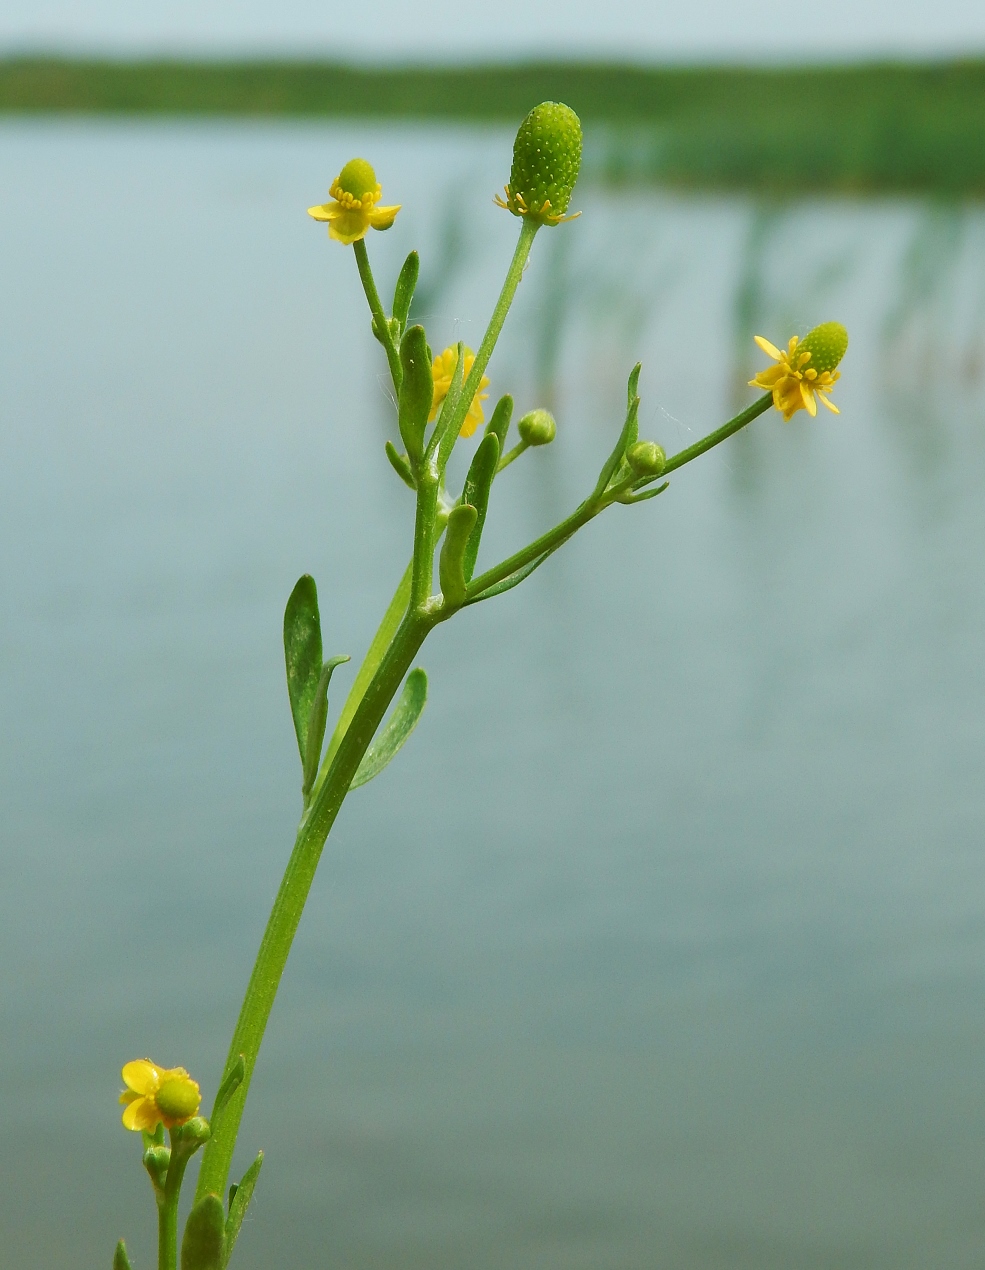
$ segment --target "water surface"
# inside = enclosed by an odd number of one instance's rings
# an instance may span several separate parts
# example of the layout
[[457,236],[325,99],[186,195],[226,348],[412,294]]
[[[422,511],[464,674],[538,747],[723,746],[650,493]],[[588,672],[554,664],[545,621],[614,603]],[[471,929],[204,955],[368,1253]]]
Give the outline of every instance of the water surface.
[[[558,443],[515,464],[499,483],[484,550],[490,563],[560,518],[588,491],[619,426],[629,368],[643,360],[641,431],[676,451],[749,401],[757,331],[774,340],[834,317],[853,334],[835,416],[762,419],[640,508],[611,510],[522,587],[438,630],[422,653],[432,692],[421,728],[387,773],[348,802],[323,859],[253,1085],[238,1168],[263,1146],[268,1160],[235,1265],[445,1270],[746,1270],[955,1270],[984,1263],[982,1054],[985,1047],[985,663],[981,655],[985,598],[985,216],[977,206],[611,193],[589,181],[576,193],[582,219],[541,235],[491,372],[493,390],[557,412]],[[515,240],[516,223],[490,201],[509,173],[510,135],[495,129],[53,122],[0,127],[3,304],[0,308],[0,795],[4,809],[0,877],[0,1222],[7,1261],[23,1269],[105,1264],[122,1233],[139,1268],[152,1265],[152,1197],[114,1103],[121,1062],[143,1053],[191,1068],[211,1096],[255,948],[294,833],[300,781],[283,679],[279,632],[285,598],[303,570],[318,578],[328,650],[361,654],[406,560],[413,504],[382,456],[394,415],[350,257],[303,215],[353,152],[371,156],[401,217],[370,243],[382,286],[414,245],[424,258],[418,308],[434,346],[479,339]]]

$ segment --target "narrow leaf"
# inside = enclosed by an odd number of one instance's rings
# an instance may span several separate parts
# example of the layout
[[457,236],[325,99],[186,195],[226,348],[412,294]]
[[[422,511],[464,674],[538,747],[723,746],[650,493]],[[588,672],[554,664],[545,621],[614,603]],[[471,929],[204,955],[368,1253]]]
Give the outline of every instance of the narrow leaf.
[[469,504],[461,504],[451,509],[439,557],[439,581],[445,604],[451,607],[460,606],[465,600],[467,587],[464,571],[464,557],[469,538],[477,521],[477,509]]
[[407,330],[401,341],[399,353],[403,373],[398,402],[398,423],[401,437],[412,466],[416,465],[423,455],[424,433],[433,402],[433,373],[424,328],[418,324]]
[[245,1056],[241,1053],[235,1062],[226,1073],[217,1092],[213,1106],[212,1118],[213,1122],[216,1116],[239,1086],[245,1077]]
[[601,472],[593,494],[593,498],[601,495],[605,490],[629,446],[636,442],[638,435],[638,413],[640,399],[637,395],[630,403],[622,430],[615,446]]
[[466,600],[464,607],[488,599],[512,589],[521,583],[542,565],[564,542],[557,544],[534,560],[518,569],[499,582],[492,585]]
[[392,314],[399,324],[398,336],[403,334],[419,276],[420,260],[417,251],[412,251],[405,260],[396,283],[392,309]]
[[501,453],[504,450],[514,405],[513,397],[508,394],[500,398],[486,427],[486,436],[494,432],[499,440]]
[[420,718],[427,700],[427,677],[424,669],[416,668],[408,675],[399,701],[384,729],[366,752],[349,788],[357,788],[377,776],[395,756],[410,735]]
[[638,383],[641,371],[641,364],[639,361],[633,369],[630,374],[628,382],[627,409],[631,409],[634,398],[638,395]]
[[385,450],[387,458],[398,475],[407,486],[413,490],[416,489],[416,483],[409,465],[405,456],[399,454],[391,441],[387,440],[385,444]]
[[287,603],[284,619],[284,642],[288,691],[301,759],[304,764],[307,749],[308,724],[322,668],[322,642],[316,586],[313,577],[304,574],[297,583]]
[[181,1249],[181,1270],[223,1270],[225,1258],[225,1216],[221,1199],[216,1194],[206,1194],[192,1209],[186,1223]]
[[328,705],[328,687],[335,668],[351,659],[346,655],[339,655],[326,662],[322,668],[311,709],[307,733],[307,751],[304,758],[302,794],[307,799],[318,771],[326,728]]
[[631,494],[622,498],[621,501],[627,504],[635,504],[656,497],[667,489],[669,485],[669,480],[656,487],[640,493]]
[[462,502],[476,507],[477,517],[467,543],[463,559],[463,573],[466,584],[472,579],[487,511],[492,483],[497,471],[500,453],[500,442],[497,432],[489,432],[483,439],[476,451],[463,489]]
[[120,1238],[114,1252],[113,1263],[113,1270],[132,1270],[131,1264],[125,1246],[124,1240]]
[[407,610],[411,592],[413,565],[413,560],[408,565],[361,665],[357,673],[338,720],[323,761],[323,768],[330,764],[374,675],[380,664]]
[[225,1224],[225,1263],[229,1260],[242,1226],[248,1206],[252,1197],[263,1161],[263,1152],[261,1151],[243,1177],[238,1186],[230,1188],[229,1215]]

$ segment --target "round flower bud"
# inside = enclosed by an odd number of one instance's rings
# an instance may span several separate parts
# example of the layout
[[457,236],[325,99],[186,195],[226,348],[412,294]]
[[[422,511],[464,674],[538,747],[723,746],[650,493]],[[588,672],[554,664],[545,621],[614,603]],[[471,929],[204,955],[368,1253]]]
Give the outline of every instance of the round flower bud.
[[180,1128],[180,1134],[183,1142],[189,1144],[200,1145],[209,1140],[211,1133],[211,1126],[205,1118],[200,1116],[194,1116],[183,1124]]
[[798,354],[808,351],[812,354],[808,366],[820,375],[827,371],[834,371],[846,353],[849,340],[846,328],[838,322],[827,322],[812,329],[796,348]]
[[517,426],[521,440],[530,446],[537,446],[549,444],[556,438],[556,423],[552,415],[546,409],[535,409],[521,417]]
[[496,200],[516,215],[526,216],[543,224],[555,224],[570,217],[565,216],[579,171],[582,152],[582,130],[578,117],[567,105],[546,101],[532,109],[521,124],[515,139],[510,182],[506,189],[506,201]]
[[659,476],[663,471],[666,465],[666,456],[662,447],[652,441],[639,441],[630,446],[626,453],[626,459],[632,471],[638,476]]

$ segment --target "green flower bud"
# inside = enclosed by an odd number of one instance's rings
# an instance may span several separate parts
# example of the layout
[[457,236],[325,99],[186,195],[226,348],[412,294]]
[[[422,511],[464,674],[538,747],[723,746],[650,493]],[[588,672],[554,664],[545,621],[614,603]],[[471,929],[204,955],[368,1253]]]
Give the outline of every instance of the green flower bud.
[[580,168],[582,149],[582,130],[578,117],[567,105],[546,101],[532,109],[521,124],[515,139],[510,182],[505,191],[507,200],[496,199],[498,203],[516,215],[527,216],[542,224],[554,224],[573,217],[565,215]]
[[148,1148],[143,1154],[142,1163],[150,1176],[156,1189],[163,1189],[172,1153],[168,1147],[161,1145],[156,1145]]
[[517,425],[520,437],[528,446],[537,446],[549,444],[556,438],[556,423],[552,415],[546,409],[535,409],[521,417]]
[[847,330],[843,325],[837,322],[827,322],[812,329],[804,339],[797,344],[796,353],[808,351],[812,354],[808,365],[820,375],[827,371],[834,371],[846,353],[849,341]]
[[666,456],[662,447],[651,441],[638,441],[628,448],[625,457],[630,467],[637,476],[653,477],[658,476],[662,473],[666,465]]

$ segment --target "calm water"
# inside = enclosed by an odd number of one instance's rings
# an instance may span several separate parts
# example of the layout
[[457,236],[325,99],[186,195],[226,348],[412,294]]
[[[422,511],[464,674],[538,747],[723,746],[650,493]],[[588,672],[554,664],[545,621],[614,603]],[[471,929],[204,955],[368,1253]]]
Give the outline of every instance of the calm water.
[[[583,183],[580,221],[542,235],[492,370],[493,388],[557,411],[559,442],[513,466],[497,486],[486,559],[520,544],[566,512],[590,486],[618,425],[628,368],[642,358],[642,433],[680,449],[747,401],[755,331],[775,339],[835,316],[853,333],[835,416],[782,425],[774,414],[674,480],[663,499],[609,513],[519,590],[460,616],[425,647],[432,699],[413,741],[381,779],[351,798],[327,850],[273,1019],[244,1125],[242,1167],[262,1145],[268,1162],[234,1265],[371,1270],[942,1270],[985,1266],[985,382],[985,211],[924,203],[763,202],[601,189]],[[283,681],[279,630],[285,598],[302,570],[319,579],[328,650],[361,653],[405,561],[413,506],[381,452],[393,425],[379,350],[369,336],[351,258],[303,215],[351,153],[370,154],[402,216],[370,245],[384,281],[412,245],[424,256],[419,308],[434,345],[478,340],[516,232],[490,198],[508,176],[510,135],[437,129],[71,123],[0,127],[0,528],[0,795],[3,807],[0,906],[0,1264],[24,1270],[108,1265],[114,1239],[126,1235],[138,1270],[152,1265],[152,1206],[136,1143],[118,1124],[119,1065],[142,1053],[192,1069],[210,1100],[255,947],[294,832],[300,781]]]

